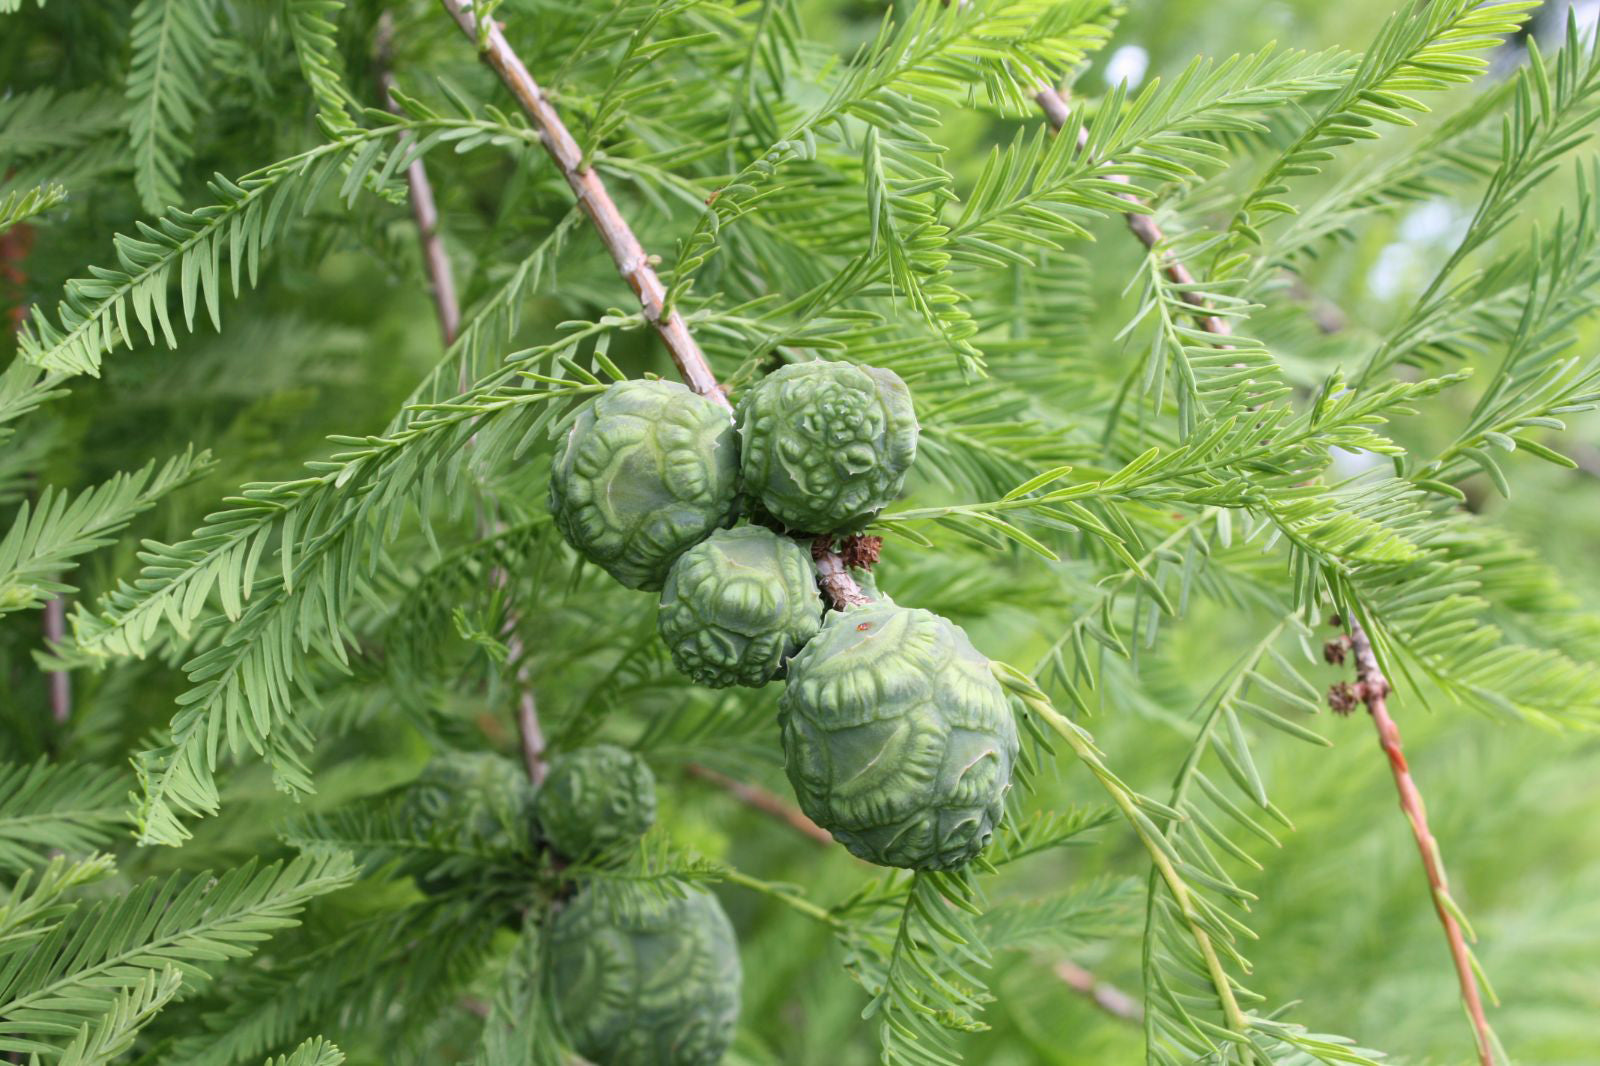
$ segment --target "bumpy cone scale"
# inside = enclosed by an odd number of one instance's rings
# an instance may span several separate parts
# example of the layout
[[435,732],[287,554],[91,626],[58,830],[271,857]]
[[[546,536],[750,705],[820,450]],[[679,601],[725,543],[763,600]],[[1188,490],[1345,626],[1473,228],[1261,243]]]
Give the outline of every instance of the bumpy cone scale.
[[681,552],[732,520],[737,503],[738,441],[725,409],[683,386],[663,381],[628,381],[612,385],[577,417],[554,451],[550,481],[550,507],[557,526],[570,545],[629,588],[660,589],[671,564]]
[[550,985],[567,1034],[578,1052],[598,1066],[714,1066],[732,1042],[739,1009],[741,968],[734,931],[715,896],[693,888],[682,898],[634,897],[625,900],[589,889],[565,906],[550,923],[548,953]]
[[540,789],[535,804],[536,817],[544,837],[559,854],[573,860],[589,860],[616,855],[637,842],[654,823],[656,813],[655,780],[649,768],[637,755],[612,745],[596,745],[560,754],[550,761],[547,777]]
[[671,569],[662,594],[658,628],[678,669],[699,683],[718,688],[736,684],[758,687],[781,675],[788,661],[819,631],[823,606],[809,552],[792,540],[755,525],[720,531],[682,555]]
[[786,692],[780,701],[780,721],[787,771],[803,811],[856,855],[876,864],[917,869],[950,869],[969,861],[986,846],[1002,814],[1019,746],[1015,721],[1004,692],[961,628],[931,612],[880,603],[831,615],[821,632],[791,664]]
[[413,815],[431,824],[447,825],[483,842],[505,840],[510,834],[527,834],[533,790],[523,769],[513,761],[495,754],[455,752],[432,759],[410,788],[408,802]]
[[[405,795],[406,810],[420,828],[462,844],[467,849],[478,852],[516,852],[532,847],[534,791],[521,765],[496,754],[457,752],[432,759]],[[442,875],[435,872],[419,875],[419,884],[430,892],[456,888],[470,879],[457,871]]]
[[785,366],[752,386],[740,404],[741,471],[746,491],[757,498],[769,513],[792,529],[818,534],[851,530],[869,520],[898,495],[916,455],[918,428],[908,387],[893,371],[838,362],[813,362]]

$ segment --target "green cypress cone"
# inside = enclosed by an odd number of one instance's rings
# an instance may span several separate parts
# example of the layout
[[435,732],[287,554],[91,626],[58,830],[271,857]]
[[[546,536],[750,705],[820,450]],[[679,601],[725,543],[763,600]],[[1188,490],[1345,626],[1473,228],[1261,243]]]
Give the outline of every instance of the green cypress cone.
[[1007,699],[984,658],[958,626],[931,612],[879,603],[831,615],[819,634],[791,664],[787,688],[780,702],[780,722],[787,772],[803,811],[857,856],[880,865],[932,870],[958,867],[980,853],[1000,820],[1019,746],[1016,724]]
[[[421,831],[462,845],[464,851],[513,854],[532,851],[534,790],[522,765],[493,753],[450,752],[433,758],[405,793],[403,809]],[[423,871],[416,874],[419,885],[429,893],[450,890],[472,881],[480,871],[453,869],[445,871]]]
[[629,588],[660,589],[671,563],[683,551],[733,519],[736,510],[738,458],[737,438],[726,409],[679,384],[644,380],[615,383],[579,414],[554,451],[550,480],[550,506],[557,528],[575,549]]
[[672,567],[662,593],[658,627],[678,669],[701,684],[719,688],[735,684],[758,687],[781,675],[790,659],[819,631],[823,605],[809,551],[792,540],[760,527],[749,525],[717,532],[682,555]]
[[568,903],[550,923],[547,974],[559,1014],[576,1050],[598,1066],[716,1066],[731,1044],[739,1012],[741,969],[735,932],[715,896],[693,887],[681,898],[620,898],[615,891],[602,893],[591,887]]
[[841,362],[812,362],[785,366],[754,385],[740,403],[741,472],[745,488],[774,517],[794,530],[817,534],[854,530],[868,521],[899,494],[916,455],[918,426],[908,388],[893,371]]
[[635,844],[654,823],[656,812],[655,779],[647,764],[634,753],[611,745],[595,745],[559,754],[550,760],[547,776],[538,792],[535,810],[541,831],[554,850],[569,859],[587,861],[614,856]]

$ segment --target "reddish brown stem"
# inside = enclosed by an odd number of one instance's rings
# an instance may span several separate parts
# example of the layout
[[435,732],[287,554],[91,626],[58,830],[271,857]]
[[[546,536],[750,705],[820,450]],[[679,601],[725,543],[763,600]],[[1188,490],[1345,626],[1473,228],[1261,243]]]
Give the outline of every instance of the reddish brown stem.
[[[1226,319],[1212,313],[1199,293],[1186,289],[1180,293],[1180,298],[1196,310],[1196,316],[1202,329],[1215,335],[1226,336],[1231,334],[1231,325]],[[1062,95],[1054,89],[1046,87],[1039,90],[1034,97],[1055,131],[1059,132],[1071,118],[1071,109]],[[1164,239],[1164,235],[1151,215],[1138,211],[1124,212],[1127,226],[1147,249],[1154,250]],[[1162,256],[1162,271],[1175,285],[1192,286],[1197,280],[1182,263],[1171,256]],[[1076,134],[1080,150],[1087,147],[1089,134],[1087,126],[1080,125]],[[1123,184],[1130,183],[1125,175],[1111,175],[1109,180]],[[1123,198],[1134,204],[1141,202],[1131,194],[1123,194]]]
[[[660,334],[683,380],[690,388],[732,409],[705,357],[679,312],[665,308],[666,290],[645,251],[610,196],[599,174],[585,164],[582,151],[555,109],[506,40],[498,25],[491,20],[482,30],[481,56],[512,92],[540,135],[541,141],[572,190],[580,207],[590,219],[621,275],[637,295],[645,318]],[[462,30],[474,43],[480,40],[480,30],[468,0],[440,0]]]
[[[409,199],[421,249],[423,261],[445,346],[449,347],[458,335],[461,315],[451,266],[439,232],[439,217],[433,192],[423,160],[419,157],[406,168]],[[376,45],[379,83],[386,109],[398,115],[401,111],[393,95],[395,81],[388,66],[394,30],[392,13],[385,11],[378,21]],[[411,139],[408,132],[400,137],[403,146]]]
[[1064,960],[1055,964],[1054,971],[1057,977],[1104,1012],[1120,1019],[1137,1024],[1142,1023],[1144,1016],[1143,1006],[1124,991],[1098,977],[1090,971],[1070,961]]
[[15,291],[7,300],[6,321],[13,334],[20,332],[28,315],[26,294],[27,274],[24,263],[32,247],[34,236],[34,229],[26,223],[19,223],[0,233],[0,280]]
[[[452,269],[439,232],[439,217],[433,191],[423,160],[419,157],[406,168],[409,197],[421,247],[423,264],[433,298],[444,344],[447,349],[459,335],[461,316]],[[520,617],[514,606],[508,606],[502,632],[506,639],[508,661],[514,665],[517,694],[517,725],[524,764],[532,783],[539,786],[546,776],[545,743],[523,643],[517,632]],[[375,45],[379,84],[388,110],[398,114],[400,110],[393,95],[395,81],[388,67],[394,30],[391,12],[380,15]],[[479,537],[498,534],[499,528],[481,507],[477,519]],[[502,590],[509,585],[509,576],[503,566],[491,569],[490,584]],[[466,364],[461,367],[460,388],[464,392],[469,384]]]
[[1465,934],[1454,914],[1447,879],[1438,845],[1429,827],[1423,798],[1410,772],[1403,750],[1398,726],[1387,710],[1387,697],[1393,689],[1379,667],[1370,641],[1359,622],[1352,622],[1347,644],[1355,660],[1356,682],[1351,693],[1365,705],[1374,721],[1380,744],[1389,761],[1402,809],[1409,823],[1419,851],[1438,918],[1443,927],[1459,981],[1462,1000],[1473,1026],[1480,1066],[1495,1066],[1493,1033],[1486,1015]]
[[[542,784],[547,774],[546,745],[538,713],[536,696],[532,685],[531,672],[524,644],[518,632],[521,617],[514,604],[508,604],[501,633],[506,637],[508,663],[514,664],[514,674],[517,693],[517,727],[524,764],[530,779],[535,786]],[[497,588],[506,589],[509,584],[509,575],[504,567],[495,566],[491,572],[491,581]],[[480,534],[501,532],[499,524],[488,522],[480,513]]]
[[[54,721],[64,725],[71,718],[72,704],[72,688],[70,674],[64,670],[58,670],[48,674],[50,704]],[[52,646],[65,638],[66,601],[64,597],[59,596],[47,602],[44,608],[43,630],[47,643]]]
[[520,688],[518,707],[519,711],[518,721],[524,764],[530,779],[535,786],[542,784],[546,776],[548,768],[544,758],[545,743],[537,711],[536,698],[530,686],[526,670],[519,670],[517,676]]
[[747,806],[781,822],[820,845],[831,845],[833,841],[830,834],[807,817],[804,813],[765,789],[734,779],[702,765],[690,763],[684,768],[688,774],[726,791]]
[[833,550],[831,538],[823,537],[813,543],[812,553],[821,588],[834,608],[841,611],[852,606],[864,606],[874,601],[859,587],[842,555]]

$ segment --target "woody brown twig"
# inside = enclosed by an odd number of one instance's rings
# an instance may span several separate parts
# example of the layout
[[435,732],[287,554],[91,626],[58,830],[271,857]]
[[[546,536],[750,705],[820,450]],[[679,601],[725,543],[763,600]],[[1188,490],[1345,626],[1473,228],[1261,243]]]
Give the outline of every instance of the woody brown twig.
[[[1169,255],[1162,258],[1162,271],[1174,284],[1186,287],[1180,293],[1180,298],[1196,310],[1196,317],[1203,331],[1219,336],[1231,335],[1231,326],[1227,320],[1211,312],[1200,294],[1188,287],[1195,285],[1196,279],[1182,263]],[[1072,112],[1064,97],[1053,88],[1044,87],[1035,94],[1036,101],[1055,131],[1059,133],[1071,119]],[[1149,250],[1154,251],[1165,238],[1152,216],[1140,211],[1124,212],[1124,218],[1129,229]],[[1080,150],[1087,147],[1089,132],[1087,126],[1079,125],[1077,139]],[[1119,184],[1129,184],[1128,176],[1112,174],[1108,179]],[[1123,198],[1134,204],[1141,202],[1131,194],[1123,194]]]
[[24,263],[32,247],[34,236],[33,229],[28,223],[18,223],[0,233],[0,280],[13,291],[6,300],[6,323],[13,334],[20,333],[27,318],[28,306],[25,290],[27,275]]
[[[507,41],[499,25],[491,21],[480,28],[471,10],[471,0],[440,0],[468,38],[480,44],[480,56],[517,98],[521,108],[539,132],[541,141],[587,215],[623,277],[638,297],[645,317],[661,336],[683,381],[696,392],[713,399],[731,411],[732,405],[679,312],[665,309],[665,289],[653,267],[654,257],[648,256],[610,196],[599,174],[585,165],[582,152],[555,109]],[[850,574],[842,559],[830,550],[816,557],[820,584],[836,609],[871,602]]]
[[821,537],[812,543],[812,554],[820,586],[835,608],[841,610],[851,606],[863,606],[872,602],[852,576],[844,556],[833,550],[831,537]]
[[[441,238],[436,202],[423,160],[419,157],[408,166],[406,174],[409,198],[419,238],[424,269],[427,276],[444,345],[447,349],[458,338],[461,316],[452,269]],[[501,632],[506,641],[508,663],[513,663],[517,701],[517,727],[524,766],[534,786],[542,783],[546,775],[545,744],[525,648],[518,631],[520,617],[514,606],[508,606]],[[380,87],[387,109],[398,114],[400,110],[393,95],[395,82],[389,67],[394,29],[392,14],[386,11],[380,16],[374,48]],[[496,525],[481,508],[477,517],[479,537],[498,534]],[[506,590],[510,576],[502,565],[491,569],[490,580],[495,589]],[[469,383],[465,363],[461,372],[460,387],[464,392]]]
[[[70,674],[63,668],[48,673],[49,699],[54,722],[63,725],[69,721],[72,713],[72,687]],[[43,632],[48,645],[53,647],[66,638],[66,597],[59,594],[45,604],[43,615]]]
[[832,836],[799,810],[765,789],[735,779],[702,765],[691,763],[684,768],[687,774],[722,789],[747,806],[782,823],[821,846],[833,844]]
[[[531,782],[536,786],[542,784],[548,772],[548,766],[544,758],[546,749],[537,709],[536,697],[532,690],[526,666],[519,665],[516,675],[519,687],[518,708],[518,725],[524,764]],[[519,648],[521,641],[513,637]]]
[[666,290],[645,251],[610,196],[599,174],[585,164],[582,152],[555,109],[493,21],[480,28],[472,12],[471,0],[440,0],[465,34],[480,45],[480,55],[515,95],[521,107],[539,133],[542,144],[572,190],[623,277],[638,297],[644,317],[660,334],[684,382],[695,391],[731,408],[705,357],[678,311],[665,309]]
[[1495,1066],[1493,1032],[1487,1020],[1472,957],[1451,896],[1438,844],[1429,827],[1423,798],[1412,776],[1402,749],[1400,733],[1386,706],[1392,687],[1380,669],[1369,638],[1359,622],[1352,619],[1349,633],[1328,644],[1324,654],[1330,662],[1342,663],[1348,651],[1354,658],[1356,682],[1335,685],[1329,696],[1330,704],[1337,713],[1347,714],[1363,703],[1373,720],[1381,746],[1388,759],[1402,808],[1417,843],[1437,915],[1444,930],[1460,986],[1461,998],[1473,1027],[1480,1066]]
[[[447,347],[455,340],[459,330],[461,315],[450,263],[439,232],[439,221],[436,203],[423,161],[419,156],[406,168],[409,199],[439,324]],[[379,84],[386,109],[397,115],[402,112],[393,94],[395,83],[389,64],[392,52],[394,25],[392,13],[385,10],[380,16],[377,27],[375,45]],[[401,134],[402,145],[410,140],[411,134]]]
[[1144,1020],[1144,1008],[1139,1002],[1125,992],[1075,963],[1064,959],[1054,964],[1054,972],[1061,981],[1087,999],[1099,1009],[1112,1016],[1139,1025]]

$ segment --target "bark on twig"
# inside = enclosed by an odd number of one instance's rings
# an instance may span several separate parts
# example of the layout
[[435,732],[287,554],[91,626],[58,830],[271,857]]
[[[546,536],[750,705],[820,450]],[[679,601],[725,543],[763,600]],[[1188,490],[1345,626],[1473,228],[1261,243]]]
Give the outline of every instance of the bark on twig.
[[843,610],[851,606],[863,606],[873,602],[856,581],[842,555],[833,550],[831,538],[820,538],[812,545],[812,554],[821,588],[835,609]]
[[[665,309],[666,290],[645,251],[613,201],[598,172],[584,165],[583,153],[555,109],[503,35],[499,26],[491,20],[482,30],[481,56],[514,94],[526,115],[540,134],[543,145],[573,191],[583,212],[589,217],[622,276],[637,295],[645,318],[659,332],[684,382],[695,391],[731,408],[705,357],[679,312]],[[469,39],[479,42],[481,30],[472,12],[470,0],[440,0]]]
[[1400,733],[1387,708],[1387,698],[1393,689],[1379,667],[1370,640],[1359,622],[1352,620],[1349,634],[1330,644],[1326,654],[1330,661],[1342,662],[1346,650],[1354,657],[1356,682],[1336,687],[1329,699],[1336,711],[1348,714],[1358,702],[1365,705],[1376,727],[1380,744],[1389,761],[1401,808],[1409,823],[1419,851],[1438,919],[1443,927],[1460,986],[1461,998],[1473,1027],[1480,1066],[1495,1066],[1495,1039],[1485,1013],[1481,992],[1464,930],[1458,922],[1438,844],[1429,827],[1423,798],[1410,772],[1402,747]]
[[7,301],[6,316],[7,325],[13,334],[20,333],[26,320],[28,312],[28,301],[26,297],[27,272],[23,264],[31,250],[34,237],[33,227],[26,223],[18,223],[0,233],[0,280],[15,291]]
[[[434,194],[423,160],[419,157],[406,168],[409,199],[421,246],[422,260],[433,298],[444,345],[447,349],[457,338],[462,319],[452,269],[439,232],[439,218]],[[506,638],[507,660],[513,665],[517,692],[517,726],[524,766],[534,786],[542,783],[546,775],[545,743],[524,645],[517,631],[520,617],[514,605],[508,606],[501,634]],[[388,111],[400,113],[393,95],[394,81],[389,65],[394,30],[392,13],[386,11],[379,18],[375,48],[379,84]],[[477,519],[479,537],[499,534],[499,526],[480,508]],[[502,566],[491,569],[490,583],[502,591],[509,586],[509,575]],[[467,367],[463,364],[460,383],[463,392],[469,385]]]
[[[435,305],[437,317],[446,347],[453,343],[459,331],[461,315],[451,266],[440,236],[436,203],[423,161],[419,156],[407,168],[409,200],[421,247],[422,257]],[[393,95],[395,80],[389,67],[394,29],[392,13],[386,11],[380,16],[375,44],[379,83],[386,109],[398,115],[401,111]],[[408,133],[401,136],[402,145],[411,138]]]
[[1144,1008],[1139,1002],[1122,990],[1098,977],[1090,971],[1068,960],[1055,963],[1054,972],[1061,981],[1086,998],[1105,1013],[1134,1024],[1142,1024],[1144,1017]]
[[[1180,293],[1180,298],[1196,310],[1196,316],[1203,331],[1219,336],[1231,336],[1231,324],[1224,318],[1212,313],[1199,293],[1186,289]],[[1062,95],[1054,89],[1046,87],[1036,92],[1035,99],[1055,131],[1059,133],[1071,117],[1071,109]],[[1135,210],[1123,213],[1127,226],[1147,249],[1154,251],[1164,239],[1164,234],[1150,215]],[[1168,255],[1163,255],[1162,270],[1171,282],[1182,286],[1192,286],[1197,281],[1183,263]],[[1080,150],[1086,147],[1089,135],[1087,126],[1080,126],[1076,134]],[[1111,175],[1109,180],[1122,184],[1130,183],[1124,175]],[[1132,203],[1140,203],[1132,194],[1123,194],[1123,198]]]
[[[50,705],[54,722],[63,725],[69,721],[72,711],[72,688],[70,674],[65,670],[55,670],[48,675]],[[64,597],[58,596],[45,604],[43,626],[46,643],[52,647],[65,638],[66,601]]]
[[784,824],[820,845],[832,845],[833,837],[799,810],[765,789],[732,778],[702,765],[691,763],[685,767],[686,773],[726,791],[747,806]]
[[526,671],[519,669],[517,676],[520,690],[518,722],[524,763],[530,779],[535,786],[542,785],[548,769],[544,757],[545,743],[537,711],[536,698],[530,686]]

